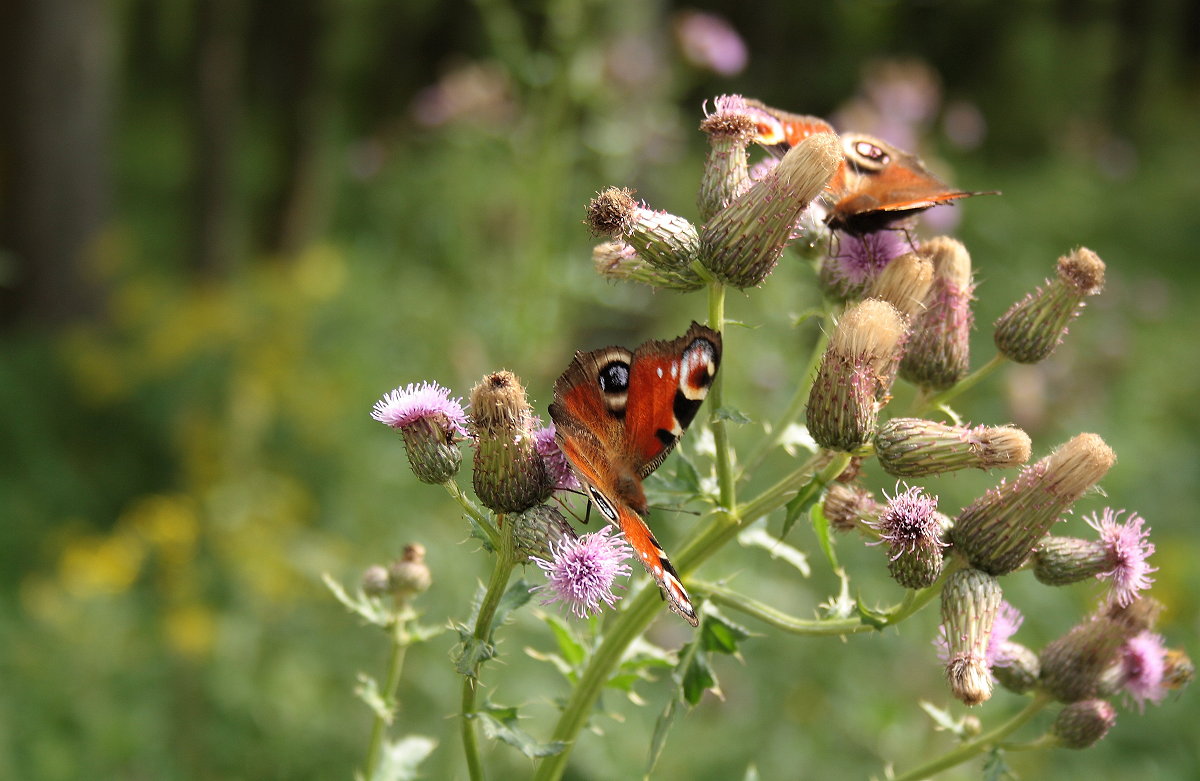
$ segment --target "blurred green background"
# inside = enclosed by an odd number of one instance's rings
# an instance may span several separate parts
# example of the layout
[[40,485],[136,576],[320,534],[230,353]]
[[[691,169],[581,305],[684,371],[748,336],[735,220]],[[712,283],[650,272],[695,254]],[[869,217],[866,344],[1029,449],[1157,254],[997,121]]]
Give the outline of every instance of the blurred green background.
[[[425,543],[436,585],[419,602],[429,624],[465,619],[471,593],[489,565],[447,496],[410,476],[399,439],[368,418],[373,401],[397,384],[434,379],[464,394],[482,373],[503,367],[521,374],[539,411],[573,350],[675,335],[704,312],[704,300],[604,282],[592,272],[582,206],[601,187],[628,184],[654,206],[692,218],[705,142],[696,129],[705,99],[731,91],[882,134],[899,111],[925,159],[959,187],[1004,193],[970,200],[953,212],[977,268],[977,365],[992,355],[989,324],[1017,297],[1049,276],[1056,256],[1084,243],[1108,262],[1108,285],[1046,364],[1004,371],[958,403],[972,422],[1017,422],[1032,434],[1037,457],[1079,431],[1097,431],[1120,455],[1099,496],[1079,503],[1087,513],[1108,505],[1139,511],[1152,527],[1167,642],[1196,651],[1200,429],[1196,247],[1200,246],[1200,5],[1179,1],[715,3],[531,1],[257,0],[13,0],[0,9],[0,574],[0,776],[15,779],[348,779],[364,755],[371,715],[352,694],[358,669],[382,676],[386,638],[355,623],[320,585],[322,571],[352,584],[367,565],[392,559],[409,540]],[[896,631],[844,641],[762,635],[745,643],[745,660],[718,659],[725,701],[709,698],[676,726],[655,777],[731,780],[755,764],[762,779],[880,777],[887,762],[902,770],[950,746],[916,705],[949,701],[931,643],[938,617],[929,609]],[[791,318],[815,302],[810,268],[792,258],[761,289],[731,296],[728,316],[762,328],[732,330],[726,344],[727,400],[757,421],[734,432],[745,448],[790,395],[814,332]],[[1199,704],[1188,691],[1140,714],[1125,706],[1113,733],[1094,750],[1011,755],[1021,777],[1200,778]],[[409,651],[396,732],[437,738],[425,777],[462,778],[450,632]],[[641,685],[643,707],[612,694],[571,758],[570,779],[638,778],[667,684]],[[523,707],[531,733],[547,736],[566,684],[523,649],[551,649],[550,631],[527,609],[502,634],[503,661],[485,669],[486,696]],[[806,617],[837,585],[815,555],[811,579],[754,551],[727,550],[700,571]],[[1096,588],[1047,590],[1025,573],[1005,579],[1006,597],[1028,615],[1018,640],[1038,648],[1090,609]],[[839,549],[867,601],[893,602],[901,592],[881,575],[882,551],[845,539]],[[997,478],[973,474],[928,481],[951,513]],[[486,752],[497,779],[527,776],[532,763],[503,745]],[[668,551],[695,519],[660,512],[655,524]],[[650,637],[671,648],[687,639],[687,627],[664,613]],[[1002,691],[977,713],[986,726],[1015,711],[1019,699]],[[789,541],[816,554],[811,531],[799,524]],[[783,468],[782,457],[754,479],[763,485]],[[978,763],[943,777],[978,778]]]

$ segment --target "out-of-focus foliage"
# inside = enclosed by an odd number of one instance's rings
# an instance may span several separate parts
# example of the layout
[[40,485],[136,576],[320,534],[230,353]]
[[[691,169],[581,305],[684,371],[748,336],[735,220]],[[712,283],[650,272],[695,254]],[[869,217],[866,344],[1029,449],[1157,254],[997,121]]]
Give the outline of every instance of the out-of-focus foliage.
[[[0,776],[12,778],[347,778],[363,758],[371,714],[352,694],[356,670],[382,668],[386,640],[357,625],[321,586],[322,571],[352,583],[367,565],[392,559],[409,540],[425,544],[435,586],[416,603],[430,622],[465,615],[485,563],[451,501],[409,475],[399,439],[367,417],[374,399],[397,384],[434,379],[462,394],[482,372],[503,367],[520,373],[540,410],[573,349],[671,334],[698,313],[682,298],[602,282],[590,271],[590,239],[579,223],[588,195],[610,184],[634,186],[652,205],[690,216],[703,150],[696,128],[703,98],[736,90],[787,109],[829,115],[858,95],[867,64],[884,57],[918,58],[939,75],[939,99],[920,141],[926,158],[963,188],[1003,191],[958,207],[979,280],[975,364],[992,355],[989,324],[1015,299],[1050,274],[1056,255],[1085,243],[1108,262],[1109,283],[1050,361],[998,375],[960,404],[975,419],[1017,422],[1032,434],[1037,457],[1078,430],[1097,430],[1120,456],[1104,490],[1149,521],[1158,550],[1155,594],[1170,606],[1163,633],[1194,646],[1200,588],[1197,473],[1200,468],[1196,287],[1200,43],[1197,11],[1183,3],[933,4],[730,4],[723,10],[748,45],[747,69],[725,77],[686,62],[673,36],[681,5],[634,3],[319,3],[316,234],[297,252],[269,255],[261,238],[280,180],[288,40],[269,34],[280,7],[248,5],[232,188],[236,264],[223,275],[191,274],[187,89],[190,4],[117,3],[111,13],[118,43],[112,155],[116,204],[88,267],[107,287],[107,318],[56,330],[10,329],[0,350],[0,509],[0,663],[7,683],[0,704]],[[762,778],[867,777],[890,759],[906,766],[946,745],[915,702],[940,688],[931,613],[895,632],[840,642],[757,637],[741,644],[747,661],[719,660],[724,702],[708,699],[677,723],[656,769],[661,778],[738,778],[753,763]],[[1140,714],[1126,707],[1111,735],[1092,750],[1009,757],[1023,777],[1190,778],[1200,775],[1196,698],[1189,693]],[[425,777],[462,776],[454,719],[458,686],[447,634],[409,650],[396,729],[437,738]],[[626,778],[641,773],[659,710],[655,684],[638,686],[647,708],[611,697],[574,754],[569,778]],[[726,347],[726,398],[759,422],[784,403],[804,355],[733,331]],[[527,731],[545,735],[563,690],[559,676],[509,640],[497,700],[521,704]],[[702,574],[738,580],[802,614],[837,586],[742,551]],[[809,270],[793,262],[729,312],[783,324],[816,301]],[[1029,644],[1047,640],[1087,608],[1086,588],[1023,603],[1020,575],[1006,595],[1026,612]],[[526,610],[505,635],[545,652],[554,647],[548,626]],[[994,480],[984,474],[942,479],[942,501],[955,509]],[[486,756],[499,778],[526,775],[529,761],[501,745]],[[844,544],[838,554],[848,568],[875,563],[881,552]],[[665,618],[651,632],[672,648],[687,640],[683,625]],[[813,555],[816,542],[799,526],[789,540]],[[667,548],[684,515],[659,523]]]

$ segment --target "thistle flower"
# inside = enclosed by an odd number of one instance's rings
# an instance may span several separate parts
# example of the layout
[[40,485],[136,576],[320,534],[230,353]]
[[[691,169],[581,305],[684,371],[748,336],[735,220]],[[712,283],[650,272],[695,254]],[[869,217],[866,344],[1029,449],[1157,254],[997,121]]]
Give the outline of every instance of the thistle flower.
[[985,469],[1023,465],[1030,457],[1031,443],[1027,434],[1015,427],[960,427],[917,418],[893,418],[881,426],[875,436],[876,453],[881,467],[890,474],[898,476],[927,476],[968,468]]
[[563,540],[577,538],[575,531],[557,507],[545,504],[538,504],[510,518],[513,525],[514,548],[526,558],[539,557],[543,559],[553,558],[554,546]]
[[757,127],[756,118],[762,115],[761,109],[751,107],[741,95],[724,95],[715,98],[715,108],[712,114],[707,114],[699,127],[708,137],[710,146],[704,168],[698,199],[698,208],[702,220],[707,220],[726,207],[752,185],[748,169],[748,147],[755,135]]
[[1041,541],[1033,558],[1035,577],[1049,585],[1068,585],[1091,577],[1110,580],[1109,600],[1121,606],[1130,605],[1154,581],[1147,575],[1156,570],[1145,561],[1156,549],[1147,539],[1150,529],[1143,529],[1144,519],[1131,513],[1123,523],[1117,523],[1121,513],[1106,508],[1101,516],[1095,515],[1085,520],[1100,533],[1100,540],[1050,536]]
[[890,372],[896,363],[905,329],[901,315],[889,303],[868,298],[847,310],[839,321],[824,355],[811,391],[806,412],[807,427],[814,440],[823,447],[834,450],[853,451],[868,441],[874,433],[882,397],[886,396],[892,379]]
[[1167,650],[1161,636],[1149,631],[1142,631],[1127,640],[1121,650],[1120,673],[1122,689],[1137,706],[1139,711],[1143,711],[1147,701],[1157,704],[1164,699],[1168,691],[1165,681]]
[[1091,699],[1070,704],[1062,708],[1048,732],[1055,740],[1056,745],[1070,749],[1084,749],[1093,745],[1103,738],[1116,722],[1116,712],[1110,703],[1101,699]]
[[932,284],[921,311],[914,315],[910,336],[900,368],[900,376],[918,386],[935,390],[950,388],[969,372],[969,333],[973,324],[973,314],[970,305],[973,296],[970,257],[962,243],[947,237],[939,237],[923,243],[920,252],[931,260],[933,267]]
[[967,705],[978,705],[990,698],[993,687],[987,653],[1001,600],[1000,586],[994,577],[977,569],[967,569],[954,572],[947,580],[942,595],[941,610],[947,648],[946,675],[952,694]]
[[532,430],[534,418],[519,379],[512,372],[500,371],[484,377],[470,392],[472,412],[470,423],[476,447],[474,460],[473,485],[476,494],[484,505],[498,513],[521,512],[547,499],[554,489],[542,457],[538,452]]
[[569,463],[559,447],[556,438],[555,424],[551,423],[547,426],[536,429],[533,433],[535,448],[543,460],[547,474],[556,491],[576,491],[581,489],[581,485]]
[[619,576],[630,576],[631,570],[625,562],[633,555],[632,548],[619,536],[611,536],[614,527],[607,526],[598,531],[578,538],[564,537],[551,546],[552,559],[548,560],[535,556],[530,558],[547,574],[548,582],[531,590],[545,595],[542,606],[561,601],[572,613],[581,618],[600,613],[604,604],[611,607],[620,599],[614,592],[614,581]]
[[670,286],[682,289],[695,289],[703,284],[691,268],[691,264],[698,258],[699,238],[696,228],[688,220],[666,212],[652,210],[635,200],[633,189],[612,187],[598,194],[588,205],[585,222],[594,233],[621,241],[634,249],[639,259],[673,282]]
[[1085,620],[1043,648],[1039,656],[1041,687],[1059,701],[1069,703],[1100,697],[1111,693],[1122,685],[1122,666],[1123,648],[1129,639],[1150,628],[1157,610],[1149,600],[1138,600],[1146,605],[1102,613]]
[[431,484],[444,483],[456,474],[461,463],[461,453],[456,444],[456,438],[466,435],[466,417],[459,399],[450,399],[449,390],[434,383],[422,383],[395,388],[377,401],[371,414],[372,418],[399,431],[402,437],[411,468],[420,481]]
[[880,299],[892,304],[897,310],[910,319],[923,310],[925,301],[933,282],[933,265],[930,260],[920,254],[908,252],[892,260],[872,282],[866,293],[868,297]]
[[1025,468],[1011,483],[1003,481],[960,512],[951,533],[951,541],[968,559],[973,566],[995,575],[1010,573],[1022,565],[1048,530],[1073,503],[1100,480],[1115,461],[1115,454],[1098,435],[1081,433],[1038,462]]
[[883,230],[856,236],[845,234],[839,234],[836,251],[830,253],[822,262],[819,274],[819,283],[822,291],[832,298],[841,300],[861,298],[875,278],[895,259],[904,254],[907,245],[895,230]]
[[637,282],[658,288],[682,291],[696,290],[702,284],[690,269],[685,272],[667,271],[644,261],[632,246],[623,241],[613,241],[600,243],[593,248],[592,255],[594,269],[601,276],[616,280]]
[[405,547],[400,558],[390,564],[387,570],[390,592],[400,601],[406,600],[410,597],[428,590],[432,582],[431,573],[425,561],[425,547],[418,543],[412,543]]
[[893,579],[901,586],[912,589],[924,588],[933,584],[941,574],[943,563],[943,549],[948,546],[941,540],[944,529],[937,507],[937,499],[923,493],[919,487],[908,487],[901,491],[898,483],[895,496],[891,497],[877,521],[866,523],[879,531],[881,541],[888,544],[889,561],[888,568]]
[[858,528],[860,524],[871,526],[878,520],[884,506],[875,500],[873,494],[860,486],[836,481],[828,485],[823,502],[823,512],[831,527],[837,531],[847,531]]
[[1085,297],[1099,294],[1103,290],[1105,265],[1095,253],[1085,248],[1080,248],[1059,259],[1056,278],[1015,304],[995,324],[994,340],[999,352],[1017,363],[1036,363],[1048,357],[1061,341],[1068,323],[1080,313]]
[[774,170],[752,185],[704,224],[700,230],[701,260],[717,278],[735,287],[744,288],[761,284],[775,267],[802,213],[821,192],[843,161],[843,152],[835,134],[817,133],[789,150]]

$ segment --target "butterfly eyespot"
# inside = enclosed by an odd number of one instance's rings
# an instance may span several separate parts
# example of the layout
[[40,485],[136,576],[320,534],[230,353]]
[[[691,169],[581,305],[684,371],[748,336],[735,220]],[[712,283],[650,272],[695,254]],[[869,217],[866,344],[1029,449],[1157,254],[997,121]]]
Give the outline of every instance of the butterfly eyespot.
[[602,390],[607,393],[620,393],[628,390],[629,376],[629,365],[622,361],[613,361],[601,368],[598,375],[598,381]]
[[887,153],[879,147],[869,142],[863,141],[855,142],[854,151],[859,155],[870,160],[882,163],[886,163],[888,159]]

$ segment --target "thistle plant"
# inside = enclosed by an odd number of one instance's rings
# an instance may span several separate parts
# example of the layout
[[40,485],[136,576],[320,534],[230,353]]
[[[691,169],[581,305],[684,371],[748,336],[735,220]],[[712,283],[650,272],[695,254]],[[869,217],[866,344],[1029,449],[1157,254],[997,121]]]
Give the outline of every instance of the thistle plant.
[[[807,359],[796,360],[795,395],[749,447],[734,447],[756,427],[730,428],[749,419],[725,397],[724,377],[739,359],[727,351],[691,435],[705,446],[670,455],[677,465],[670,495],[705,507],[700,526],[672,549],[674,565],[696,604],[699,623],[676,648],[656,646],[645,634],[652,620],[677,621],[663,607],[658,588],[630,566],[631,547],[607,525],[580,536],[571,520],[587,513],[577,469],[527,398],[547,399],[551,377],[539,377],[531,395],[512,371],[490,372],[470,390],[467,411],[440,386],[411,384],[384,395],[372,416],[400,432],[410,467],[421,482],[442,485],[462,511],[477,548],[444,555],[487,557],[493,572],[474,601],[450,621],[459,642],[445,674],[462,676],[459,729],[468,777],[486,777],[480,734],[532,757],[539,781],[562,778],[576,744],[605,739],[586,733],[602,691],[624,689],[668,667],[673,686],[647,750],[647,773],[666,750],[671,723],[708,691],[720,693],[712,656],[753,653],[752,634],[739,620],[795,643],[884,632],[940,601],[942,631],[928,651],[930,668],[944,668],[946,689],[937,695],[987,710],[963,719],[927,704],[926,711],[959,739],[946,753],[891,776],[899,780],[925,778],[973,758],[1014,749],[1088,748],[1116,728],[1118,701],[1141,709],[1191,680],[1191,661],[1155,631],[1160,608],[1145,592],[1152,583],[1150,527],[1137,513],[1094,508],[1096,487],[1117,464],[1117,454],[1099,435],[1083,432],[1054,447],[1007,423],[964,425],[949,404],[1008,362],[1047,359],[1088,297],[1102,291],[1104,266],[1096,254],[1080,247],[1059,259],[1055,279],[1014,306],[995,324],[996,355],[972,372],[968,337],[976,291],[967,248],[948,236],[921,241],[895,228],[857,235],[832,234],[812,213],[843,159],[837,136],[819,131],[793,146],[775,165],[751,167],[757,104],[737,96],[721,96],[700,124],[711,146],[699,183],[697,221],[650,207],[624,187],[603,188],[586,210],[586,224],[602,241],[593,254],[596,270],[606,279],[684,293],[705,291],[708,328],[726,331],[726,289],[742,289],[748,307],[800,235],[810,245],[811,285],[824,294],[821,334]],[[379,757],[395,755],[406,742],[383,738],[396,717],[403,647],[424,637],[410,603],[432,583],[419,546],[413,545],[391,566],[370,566],[355,597],[330,582],[346,606],[392,635],[393,659],[384,685],[364,685],[363,698],[376,710],[376,727],[362,774],[368,780],[398,778]],[[807,575],[808,558],[785,539],[802,517],[810,521],[824,559],[843,586],[813,617],[802,617],[695,573],[730,547],[762,548],[797,563],[798,578]],[[558,648],[530,653],[553,662],[565,678],[556,726],[539,738],[521,729],[518,708],[478,698],[479,689],[503,679],[501,635],[507,617],[523,609],[550,626]],[[1091,614],[1040,649],[1017,640],[1022,614],[1004,598],[1007,577],[1026,568],[1048,587],[1103,581],[1109,585]],[[852,576],[835,551],[858,540],[882,550],[874,561],[905,593],[882,607],[871,594],[849,599]],[[878,499],[865,480],[873,472],[921,481],[968,467],[994,474],[994,486],[960,507],[938,496],[936,482],[896,485]],[[1047,708],[1056,712],[1041,734],[1015,744],[1009,738]],[[1091,537],[1059,533],[1077,509],[1090,510]],[[602,377],[620,392],[629,382],[618,359]],[[464,443],[473,450],[471,478],[459,477]],[[752,479],[768,463],[776,477],[765,486]],[[810,443],[807,457],[796,456],[796,442]],[[1024,707],[1011,713],[1012,697],[1024,698]]]

